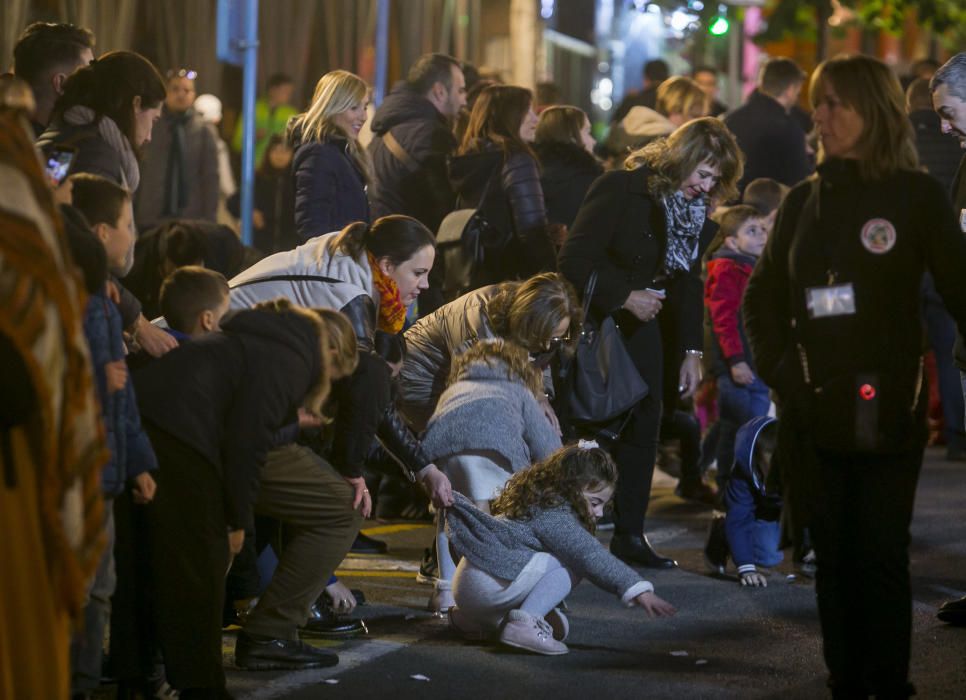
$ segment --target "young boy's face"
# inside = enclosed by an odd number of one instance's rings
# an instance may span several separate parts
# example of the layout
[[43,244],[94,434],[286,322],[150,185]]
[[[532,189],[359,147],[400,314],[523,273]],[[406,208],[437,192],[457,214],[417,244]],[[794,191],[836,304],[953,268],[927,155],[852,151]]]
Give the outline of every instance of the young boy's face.
[[768,231],[763,218],[751,218],[744,222],[738,229],[735,235],[727,238],[725,243],[736,252],[756,258],[760,257],[767,241]]
[[127,200],[122,207],[119,219],[113,226],[105,223],[95,225],[95,231],[105,247],[110,269],[125,268],[127,257],[135,241],[133,222],[133,212],[130,200]]

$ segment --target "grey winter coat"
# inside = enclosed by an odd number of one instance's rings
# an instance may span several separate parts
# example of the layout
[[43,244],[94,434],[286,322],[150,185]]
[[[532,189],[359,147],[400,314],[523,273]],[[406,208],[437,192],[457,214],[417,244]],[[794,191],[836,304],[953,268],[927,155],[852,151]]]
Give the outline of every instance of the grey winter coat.
[[[144,145],[140,168],[141,179],[135,202],[135,219],[139,228],[145,231],[161,222],[166,218],[195,219],[215,222],[217,213],[220,183],[216,137],[214,131],[193,109],[184,115],[175,115],[165,109],[162,116],[154,126],[151,141]],[[169,161],[174,142],[174,129],[179,120],[183,120],[184,136],[184,188],[187,198],[181,211],[166,216],[166,205]]]
[[446,528],[452,548],[476,567],[495,577],[511,581],[517,578],[535,554],[546,551],[559,560],[575,577],[587,579],[600,588],[616,595],[627,605],[642,593],[654,591],[653,584],[644,580],[632,569],[608,552],[599,541],[582,526],[568,504],[544,510],[533,508],[529,520],[513,520],[489,515],[478,509],[464,496],[454,492],[455,504],[445,511]]
[[438,309],[409,328],[405,334],[407,353],[399,380],[401,398],[400,409],[417,432],[426,426],[447,383],[452,357],[464,351],[477,340],[499,337],[492,328],[486,312],[486,303],[500,291],[500,285],[490,285],[464,295]]
[[560,439],[543,413],[532,392],[516,378],[510,378],[506,365],[500,361],[492,365],[483,360],[466,366],[455,381],[443,392],[423,438],[423,448],[431,461],[470,451],[488,450],[502,454],[511,465],[514,472],[522,470],[534,462],[544,459],[561,446]]

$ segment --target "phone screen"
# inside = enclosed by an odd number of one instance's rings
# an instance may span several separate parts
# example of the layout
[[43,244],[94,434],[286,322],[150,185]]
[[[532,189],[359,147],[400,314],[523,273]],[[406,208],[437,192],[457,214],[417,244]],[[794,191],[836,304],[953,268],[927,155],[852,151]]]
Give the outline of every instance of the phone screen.
[[52,151],[47,160],[46,167],[46,172],[49,179],[55,186],[59,186],[67,176],[76,152],[73,150],[57,149]]

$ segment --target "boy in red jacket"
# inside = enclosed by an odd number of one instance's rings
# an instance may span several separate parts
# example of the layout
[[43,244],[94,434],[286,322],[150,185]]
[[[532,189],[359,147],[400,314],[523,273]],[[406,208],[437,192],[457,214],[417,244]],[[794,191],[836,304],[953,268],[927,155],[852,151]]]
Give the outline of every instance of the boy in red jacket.
[[718,480],[719,491],[723,490],[734,459],[734,441],[738,428],[756,416],[767,415],[770,406],[769,389],[755,372],[741,314],[741,304],[746,285],[767,240],[766,222],[756,208],[746,205],[738,205],[729,209],[721,218],[719,235],[720,245],[708,261],[705,288],[705,300],[712,337],[711,371],[717,380],[720,433],[717,448]]

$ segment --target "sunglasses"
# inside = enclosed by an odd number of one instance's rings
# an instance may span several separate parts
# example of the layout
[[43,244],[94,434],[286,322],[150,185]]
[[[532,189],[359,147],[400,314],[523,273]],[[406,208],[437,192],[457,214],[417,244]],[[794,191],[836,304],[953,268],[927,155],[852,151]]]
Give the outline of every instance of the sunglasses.
[[167,71],[166,76],[168,80],[175,78],[184,78],[190,80],[195,80],[199,74],[193,69],[182,68],[177,70],[172,69]]

